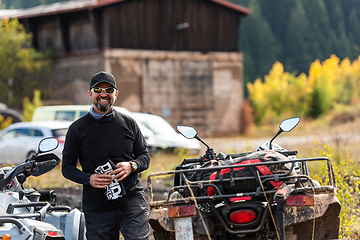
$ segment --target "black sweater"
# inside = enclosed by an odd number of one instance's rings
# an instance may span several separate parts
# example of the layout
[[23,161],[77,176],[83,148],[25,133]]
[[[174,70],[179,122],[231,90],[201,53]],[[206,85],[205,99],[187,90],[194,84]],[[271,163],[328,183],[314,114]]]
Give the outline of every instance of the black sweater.
[[[108,122],[103,122],[93,119],[88,112],[87,114],[70,125],[66,137],[63,152],[62,172],[64,177],[77,183],[83,184],[83,210],[110,210],[119,205],[126,199],[126,196],[115,200],[107,200],[105,192],[107,190],[94,188],[89,183],[89,178],[95,171],[96,167],[108,159],[111,159],[115,165],[119,162],[126,161],[133,161],[137,163],[138,167],[137,171],[132,173],[122,181],[127,194],[136,189],[142,187],[139,181],[137,172],[145,171],[149,166],[150,160],[146,147],[146,143],[135,120],[124,114],[117,112],[115,118]],[[76,168],[78,159],[83,170]]]

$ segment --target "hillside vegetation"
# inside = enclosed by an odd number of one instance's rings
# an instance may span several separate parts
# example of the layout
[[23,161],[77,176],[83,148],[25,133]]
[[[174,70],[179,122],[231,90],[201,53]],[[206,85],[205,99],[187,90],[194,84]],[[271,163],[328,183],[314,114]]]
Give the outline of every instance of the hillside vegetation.
[[240,26],[240,44],[245,56],[245,64],[244,68],[246,82],[253,82],[256,78],[261,77],[268,73],[275,61],[281,62],[287,72],[303,73],[307,74],[310,64],[316,60],[323,61],[334,54],[342,60],[348,57],[350,61],[357,59],[360,54],[360,27],[360,0],[275,0],[271,1],[257,0],[228,0],[232,2],[248,8],[252,11],[251,15],[242,18]]

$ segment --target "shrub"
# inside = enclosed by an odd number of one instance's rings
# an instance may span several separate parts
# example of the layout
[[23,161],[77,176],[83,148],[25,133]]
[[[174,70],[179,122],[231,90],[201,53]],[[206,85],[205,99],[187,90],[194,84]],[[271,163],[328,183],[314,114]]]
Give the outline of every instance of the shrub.
[[12,124],[12,122],[11,118],[6,118],[1,115],[0,116],[0,130],[4,129]]
[[42,106],[42,102],[40,96],[40,92],[39,90],[35,90],[34,92],[34,96],[32,101],[29,100],[29,98],[25,97],[23,101],[23,115],[24,121],[31,121],[32,117],[33,114],[36,108]]
[[[320,144],[321,155],[336,160],[332,163],[334,171],[337,187],[337,197],[341,203],[340,222],[340,238],[359,239],[360,235],[360,224],[358,220],[360,217],[360,170],[356,163],[346,155],[346,153],[333,152],[329,145]],[[323,179],[327,178],[326,173],[328,172],[319,170],[315,176],[311,177],[323,184]]]

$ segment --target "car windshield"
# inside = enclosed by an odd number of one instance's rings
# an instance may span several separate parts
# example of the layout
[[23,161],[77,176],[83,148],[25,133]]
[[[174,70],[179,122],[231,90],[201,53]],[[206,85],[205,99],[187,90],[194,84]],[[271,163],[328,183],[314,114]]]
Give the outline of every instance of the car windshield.
[[145,121],[141,121],[142,125],[143,124],[156,134],[160,134],[165,133],[167,134],[172,133],[176,133],[176,132],[169,123],[164,120],[160,118],[157,118],[153,119]]
[[53,129],[52,132],[54,137],[62,137],[66,136],[66,135],[68,128],[62,128],[58,129]]

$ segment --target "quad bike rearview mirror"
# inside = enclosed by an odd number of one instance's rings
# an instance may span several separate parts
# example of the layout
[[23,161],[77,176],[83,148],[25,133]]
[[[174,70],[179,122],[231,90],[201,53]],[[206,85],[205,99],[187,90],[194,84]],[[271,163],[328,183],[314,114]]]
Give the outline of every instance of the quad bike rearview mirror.
[[269,149],[272,149],[272,143],[275,138],[280,134],[283,132],[288,132],[295,128],[300,121],[300,118],[298,117],[293,118],[287,119],[282,121],[279,127],[279,129],[277,133],[270,141],[269,145]]
[[196,137],[197,136],[197,132],[194,128],[187,126],[177,126],[177,129],[181,135],[182,134],[185,138],[190,139],[192,139]]
[[38,146],[38,152],[41,153],[48,152],[53,150],[57,148],[59,144],[58,140],[55,138],[51,137],[49,138],[45,138],[41,140]]
[[206,154],[207,158],[212,159],[215,157],[215,153],[212,148],[211,148],[199,137],[197,132],[195,129],[195,128],[188,126],[177,126],[177,129],[181,135],[188,139],[192,139],[194,138],[196,139],[202,143],[207,147]]
[[281,130],[285,132],[289,132],[290,131],[294,128],[296,127],[300,120],[300,118],[298,117],[294,118],[287,119],[281,122],[280,127]]
[[39,154],[48,152],[54,150],[58,147],[59,143],[57,138],[53,137],[46,137],[48,138],[44,138],[39,142],[38,147],[38,152],[32,155],[32,156],[26,161],[35,159]]

